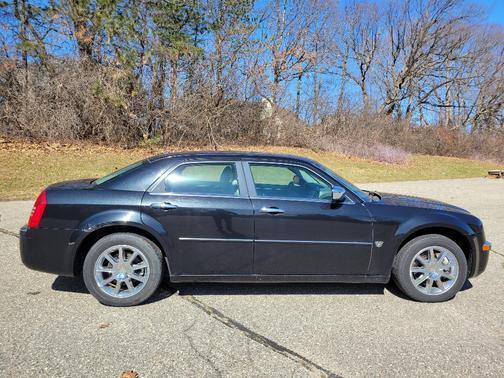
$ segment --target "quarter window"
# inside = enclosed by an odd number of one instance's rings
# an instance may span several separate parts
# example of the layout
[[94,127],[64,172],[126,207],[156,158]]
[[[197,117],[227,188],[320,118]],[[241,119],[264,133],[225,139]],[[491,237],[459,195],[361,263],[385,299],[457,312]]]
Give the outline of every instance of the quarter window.
[[278,197],[289,198],[312,199],[331,199],[331,185],[311,171],[302,167],[293,165],[283,165],[263,164],[249,163],[257,196],[262,197]]
[[169,193],[182,194],[213,195],[224,195],[239,196],[240,194],[236,167],[234,163],[197,163],[193,164],[184,164],[178,167],[167,176],[164,181],[164,191]]

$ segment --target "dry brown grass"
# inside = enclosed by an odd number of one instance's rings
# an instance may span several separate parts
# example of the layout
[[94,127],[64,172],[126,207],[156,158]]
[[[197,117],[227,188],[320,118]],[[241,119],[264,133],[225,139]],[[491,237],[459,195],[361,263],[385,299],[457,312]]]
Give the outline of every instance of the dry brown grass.
[[[54,182],[80,178],[99,177],[137,160],[160,153],[183,150],[179,148],[148,147],[129,149],[112,146],[95,145],[90,143],[69,144],[53,143],[8,143],[4,141],[0,146],[0,200],[32,199],[46,186]],[[315,159],[349,180],[360,183],[371,182],[428,179],[476,177],[484,176],[487,170],[497,167],[493,163],[464,159],[432,156],[414,155],[404,164],[389,164],[327,152],[319,152],[303,148],[263,146],[252,146],[248,147],[228,145],[220,147],[220,150],[240,150],[295,154]],[[203,151],[210,148],[198,148]],[[191,147],[184,150],[195,150]]]

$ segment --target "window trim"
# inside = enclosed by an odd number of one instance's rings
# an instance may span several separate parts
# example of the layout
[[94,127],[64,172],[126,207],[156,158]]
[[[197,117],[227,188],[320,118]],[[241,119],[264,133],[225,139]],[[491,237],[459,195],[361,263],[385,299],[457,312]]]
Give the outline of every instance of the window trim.
[[[334,183],[327,179],[317,172],[308,166],[296,163],[268,161],[255,161],[251,160],[249,161],[243,161],[243,167],[246,181],[251,200],[264,200],[269,199],[291,201],[309,202],[320,203],[332,203],[332,200],[328,199],[317,199],[313,198],[291,197],[269,196],[258,196],[255,188],[255,184],[251,169],[250,164],[263,165],[296,166],[308,170],[323,181],[327,183],[332,187]],[[340,204],[354,205],[356,202],[345,193],[345,200],[339,203]],[[349,190],[345,187],[343,186],[347,192]]]
[[[194,197],[230,198],[240,199],[249,198],[248,188],[246,184],[241,161],[233,160],[191,160],[181,162],[171,167],[158,178],[147,191],[150,195],[166,195],[171,196]],[[157,190],[158,188],[170,174],[183,165],[200,165],[202,164],[207,164],[211,165],[220,164],[234,164],[236,170],[239,188],[239,195],[208,194],[186,193],[159,191]]]

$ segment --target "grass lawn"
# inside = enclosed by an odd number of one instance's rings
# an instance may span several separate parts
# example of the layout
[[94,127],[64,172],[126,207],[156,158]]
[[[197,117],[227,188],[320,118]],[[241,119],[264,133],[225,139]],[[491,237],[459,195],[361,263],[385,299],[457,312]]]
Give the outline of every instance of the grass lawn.
[[[65,180],[102,176],[137,160],[166,151],[159,148],[122,149],[118,147],[106,147],[87,144],[75,145],[9,143],[0,143],[0,200],[33,199],[46,186],[52,183]],[[463,159],[432,156],[415,155],[404,165],[387,164],[325,152],[316,152],[306,149],[282,147],[264,147],[256,146],[248,148],[232,146],[223,146],[220,150],[239,150],[262,151],[300,155],[315,159],[349,180],[357,183],[430,179],[484,177],[489,169],[502,168],[494,163]]]

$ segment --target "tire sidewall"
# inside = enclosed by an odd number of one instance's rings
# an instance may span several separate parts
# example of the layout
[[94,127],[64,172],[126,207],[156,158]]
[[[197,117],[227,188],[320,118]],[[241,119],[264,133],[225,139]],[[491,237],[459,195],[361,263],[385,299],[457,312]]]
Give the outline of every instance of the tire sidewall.
[[[406,295],[415,300],[423,302],[442,302],[453,298],[462,287],[467,279],[467,259],[459,245],[452,240],[441,235],[425,235],[414,239],[407,243],[400,251],[397,256],[394,269],[394,278],[399,286]],[[459,265],[459,273],[456,281],[452,287],[445,293],[437,295],[429,295],[422,293],[416,289],[410,278],[410,266],[413,258],[420,250],[432,246],[436,246],[443,247],[451,251],[455,256]]]
[[[139,235],[128,233],[116,233],[104,237],[96,242],[89,251],[85,259],[83,267],[83,276],[85,284],[90,292],[100,303],[111,306],[132,306],[140,304],[147,300],[159,287],[163,274],[162,254],[157,246],[149,240]],[[120,244],[125,245],[129,245],[138,249],[144,254],[149,266],[149,277],[144,287],[141,291],[130,297],[124,298],[115,298],[104,293],[98,286],[94,277],[94,270],[96,261],[102,252],[109,248]]]

